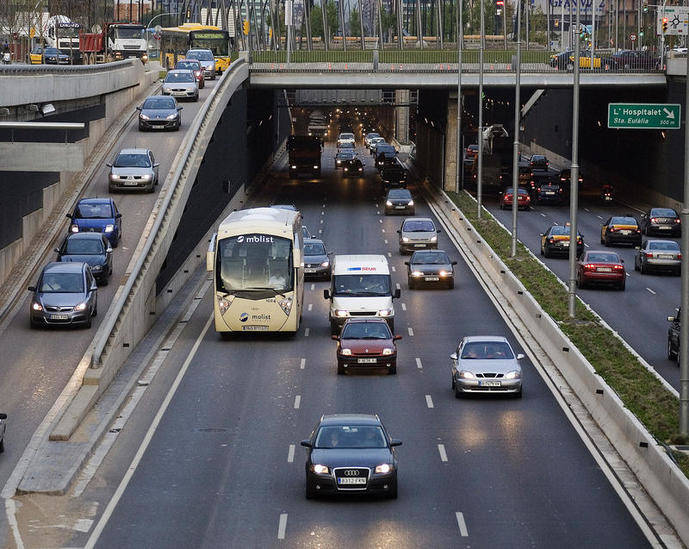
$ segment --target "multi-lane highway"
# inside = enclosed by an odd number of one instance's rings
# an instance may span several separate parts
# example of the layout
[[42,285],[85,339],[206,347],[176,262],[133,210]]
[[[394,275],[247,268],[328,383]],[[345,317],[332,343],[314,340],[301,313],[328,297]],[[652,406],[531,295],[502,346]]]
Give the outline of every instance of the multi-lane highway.
[[[0,355],[3,359],[0,374],[0,411],[7,413],[10,419],[4,454],[0,464],[0,485],[4,485],[34,432],[70,378],[104,316],[128,264],[157,198],[157,190],[155,194],[112,194],[122,215],[123,239],[113,253],[114,269],[108,286],[100,287],[98,291],[99,314],[91,329],[29,329],[29,291],[0,324]],[[108,163],[121,148],[140,147],[151,149],[160,165],[160,189],[176,155],[186,131],[203,101],[215,86],[215,82],[208,82],[198,103],[183,103],[182,126],[180,132],[138,132],[136,117],[131,121],[108,153]],[[108,196],[107,168],[104,164],[95,174],[83,193],[85,197]],[[50,253],[41,260],[40,266],[55,259],[55,253]],[[64,232],[50,249],[59,245],[69,226],[65,218]]]
[[[461,336],[475,334],[506,335],[519,353],[522,348],[444,231],[439,243],[458,263],[455,290],[407,290],[404,258],[398,251],[396,231],[403,219],[382,215],[381,194],[369,155],[360,151],[366,163],[366,178],[345,180],[333,169],[333,148],[324,151],[323,180],[288,182],[285,171],[277,173],[263,195],[281,203],[293,202],[303,211],[305,224],[336,253],[374,253],[387,255],[403,294],[396,306],[396,331],[405,338],[399,344],[398,374],[337,376],[324,296],[325,282],[307,283],[302,330],[295,336],[221,339],[212,329],[210,292],[206,296],[167,355],[150,394],[132,414],[106,459],[78,500],[71,500],[62,517],[88,517],[94,524],[79,531],[58,528],[47,511],[44,526],[35,523],[25,528],[30,540],[44,540],[49,530],[63,546],[84,546],[88,541],[100,547],[270,547],[279,543],[294,547],[608,546],[639,547],[649,543],[528,359],[524,359],[524,398],[455,398],[450,389],[449,357]],[[399,499],[306,500],[304,496],[304,453],[298,442],[307,436],[322,413],[357,412],[379,413],[392,436],[400,439]],[[428,206],[417,196],[417,215],[431,215]],[[177,385],[171,382],[180,366],[186,372]]]
[[[603,287],[578,290],[579,295],[651,365],[675,388],[679,388],[679,371],[676,362],[667,359],[666,348],[668,324],[665,317],[673,314],[680,303],[680,278],[669,274],[642,274],[634,270],[634,258],[638,252],[633,246],[615,246],[610,248],[618,253],[625,263],[627,279],[625,292]],[[553,223],[563,225],[569,221],[569,205],[558,206],[534,205],[531,211],[520,211],[518,221],[518,237],[535,255],[540,255],[540,234],[545,232]],[[617,203],[610,206],[604,206],[591,200],[583,200],[578,215],[578,230],[583,236],[588,250],[605,248],[600,242],[601,225],[611,216],[630,213],[638,218],[639,212]],[[567,257],[555,258],[540,257],[561,280],[568,282],[569,273]],[[497,201],[489,197],[486,201],[486,206],[495,217],[509,229],[512,225],[512,210],[500,210]]]

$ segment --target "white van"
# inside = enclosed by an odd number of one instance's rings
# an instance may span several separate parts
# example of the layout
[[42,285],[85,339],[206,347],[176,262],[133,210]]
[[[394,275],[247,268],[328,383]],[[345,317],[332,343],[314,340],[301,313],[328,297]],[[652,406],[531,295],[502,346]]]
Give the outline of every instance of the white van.
[[387,258],[382,255],[336,255],[333,260],[331,286],[331,290],[324,290],[324,298],[330,300],[329,318],[332,334],[337,333],[347,319],[351,317],[380,317],[386,319],[394,334],[394,313],[393,298],[400,298],[400,289],[393,290]]

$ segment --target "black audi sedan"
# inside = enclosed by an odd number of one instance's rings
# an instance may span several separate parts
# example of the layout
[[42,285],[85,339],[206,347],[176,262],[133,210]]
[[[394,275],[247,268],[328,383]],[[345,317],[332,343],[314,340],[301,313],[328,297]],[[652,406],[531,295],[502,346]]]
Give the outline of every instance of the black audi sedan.
[[181,116],[180,111],[184,108],[177,105],[177,101],[174,97],[164,96],[149,96],[141,106],[136,108],[139,112],[139,130],[168,129],[180,130],[181,122]]
[[385,200],[385,214],[388,215],[396,214],[413,215],[415,214],[415,205],[411,194],[409,190],[405,188],[392,188],[387,193]]
[[397,477],[397,460],[394,447],[402,445],[401,441],[390,438],[378,415],[358,414],[334,414],[322,416],[308,439],[301,441],[301,445],[308,449],[305,467],[306,473],[306,498],[310,499],[319,495],[360,494],[380,494],[396,500],[398,494]]
[[656,234],[669,235],[673,237],[681,237],[681,221],[679,216],[675,210],[670,208],[652,208],[641,215],[640,227],[643,234],[647,235]]
[[410,260],[406,262],[408,273],[408,284],[410,289],[418,288],[422,283],[445,286],[450,289],[454,288],[454,266],[458,261],[451,261],[445,251],[439,250],[423,250],[414,252]]
[[81,262],[88,263],[91,268],[91,271],[97,282],[103,285],[107,285],[109,277],[112,273],[112,249],[106,237],[102,233],[88,232],[83,233],[74,233],[67,236],[64,240],[60,247],[55,249],[57,253],[57,262]]

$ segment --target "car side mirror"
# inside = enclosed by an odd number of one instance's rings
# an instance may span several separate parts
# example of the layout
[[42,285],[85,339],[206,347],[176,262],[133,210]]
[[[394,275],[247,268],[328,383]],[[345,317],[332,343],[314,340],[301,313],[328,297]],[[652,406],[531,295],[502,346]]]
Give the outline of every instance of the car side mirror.
[[66,216],[67,218],[72,219],[72,214],[67,213]]
[[453,360],[457,360],[458,358],[458,357],[457,353],[453,353],[450,355],[450,359]]
[[516,360],[520,360],[525,358],[525,355],[520,353],[518,354],[517,354],[516,358],[518,359]]
[[403,340],[403,336],[401,335],[394,335],[393,337],[393,341]]
[[623,265],[624,261],[623,258],[622,260],[621,258],[620,261]]
[[635,246],[636,251],[637,250],[639,250],[642,248],[639,246]]
[[112,163],[106,163],[106,166],[110,168],[112,167]]
[[401,230],[397,230],[397,233],[400,234],[401,234]]
[[117,213],[115,217],[117,219],[122,218],[122,214],[121,213]]
[[32,292],[36,292],[36,287],[34,286],[28,286],[27,290]]
[[324,299],[329,300],[331,297],[330,290],[326,289],[323,290],[323,295]]
[[441,231],[442,230],[438,229],[437,228],[436,233],[441,233]]
[[155,168],[159,167],[160,163],[154,163],[153,166]]
[[390,442],[390,446],[393,447],[401,446],[403,444],[401,440],[397,439],[391,439]]
[[398,299],[401,297],[401,291],[400,289],[396,289],[393,294],[393,298]]
[[[675,317],[673,316],[668,316],[667,319],[668,322],[673,322],[675,321]],[[31,289],[30,287],[29,289]]]
[[136,108],[137,111],[141,111],[142,109],[142,107],[138,106]]
[[409,264],[409,261],[405,261],[404,264],[408,266],[409,266],[410,262]]
[[341,340],[339,339],[341,338],[337,335],[331,335],[331,339],[337,341]]
[[112,247],[107,247],[106,249],[106,253],[112,253],[113,249]]
[[458,264],[458,262],[456,261],[452,261],[451,264],[452,265],[454,266]]
[[304,447],[311,448],[313,447],[312,443],[308,440],[302,440],[300,443],[300,445]]
[[60,249],[58,248],[54,248],[54,252],[58,253],[58,254],[60,253]]
[[544,235],[544,233],[539,233],[539,236],[543,237]]
[[0,413],[0,420],[6,420],[7,418],[7,414],[3,413]]
[[94,282],[91,286],[90,289],[92,291],[96,291],[98,288],[97,283]]
[[177,109],[179,111],[183,110],[183,107],[182,106],[178,106]]

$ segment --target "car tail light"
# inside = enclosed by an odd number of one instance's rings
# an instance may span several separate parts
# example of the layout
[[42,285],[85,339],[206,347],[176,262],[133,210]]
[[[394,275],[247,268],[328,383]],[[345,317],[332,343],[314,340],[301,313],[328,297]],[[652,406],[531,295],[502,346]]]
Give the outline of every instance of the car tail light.
[[560,188],[559,191],[561,193],[564,191],[562,190],[564,189]]
[[647,252],[645,253],[645,257],[649,258],[653,258],[653,253]]
[[622,270],[625,268],[621,265],[614,265],[613,268],[615,270]]
[[638,227],[635,231],[636,233],[640,233],[641,231]]
[[596,266],[595,264],[587,264],[583,267],[588,271],[592,271],[595,270]]
[[555,242],[554,238],[551,237],[549,240],[549,244],[550,242],[551,244]]
[[682,259],[682,254],[680,253],[677,254],[677,259],[680,260]]

